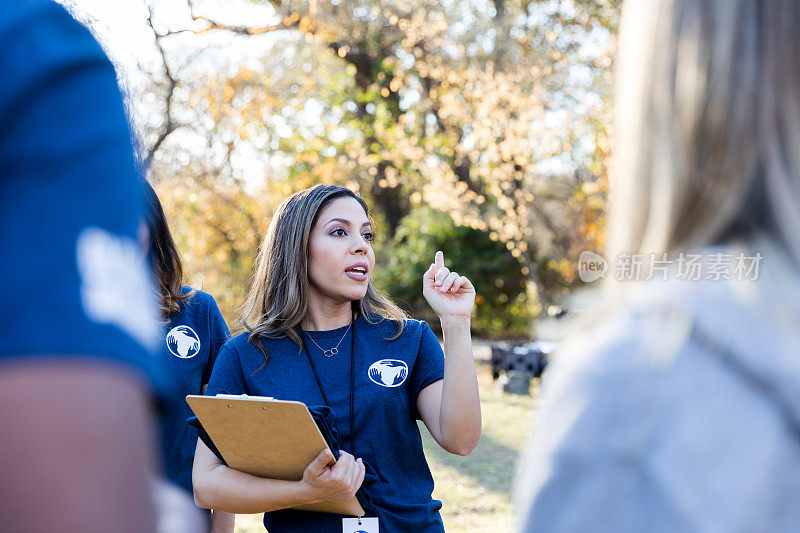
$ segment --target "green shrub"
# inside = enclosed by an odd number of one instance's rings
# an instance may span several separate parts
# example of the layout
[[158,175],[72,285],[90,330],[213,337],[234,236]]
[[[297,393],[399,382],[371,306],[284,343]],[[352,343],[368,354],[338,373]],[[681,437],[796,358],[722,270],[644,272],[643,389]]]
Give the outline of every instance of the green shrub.
[[490,240],[488,233],[468,227],[456,226],[448,215],[426,207],[417,207],[401,221],[393,241],[386,241],[379,245],[375,281],[378,287],[389,295],[416,318],[428,320],[432,327],[438,328],[438,321],[422,295],[422,275],[432,263],[437,250],[443,250],[446,266],[468,277],[477,289],[476,309],[473,314],[472,329],[474,335],[487,338],[501,338],[524,337],[529,334],[532,317],[525,289],[526,278],[521,272],[521,265],[507,250],[503,244]]

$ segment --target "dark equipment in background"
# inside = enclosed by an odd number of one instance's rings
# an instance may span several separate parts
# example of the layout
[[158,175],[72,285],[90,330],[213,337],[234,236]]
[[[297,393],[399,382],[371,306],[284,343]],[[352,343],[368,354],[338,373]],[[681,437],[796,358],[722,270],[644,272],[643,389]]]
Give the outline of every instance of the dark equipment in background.
[[498,380],[504,372],[507,379],[503,386],[505,392],[525,395],[529,394],[531,378],[540,377],[548,362],[549,355],[555,347],[555,343],[539,340],[534,341],[522,344],[503,342],[498,343],[492,346],[492,354],[491,363],[493,380]]

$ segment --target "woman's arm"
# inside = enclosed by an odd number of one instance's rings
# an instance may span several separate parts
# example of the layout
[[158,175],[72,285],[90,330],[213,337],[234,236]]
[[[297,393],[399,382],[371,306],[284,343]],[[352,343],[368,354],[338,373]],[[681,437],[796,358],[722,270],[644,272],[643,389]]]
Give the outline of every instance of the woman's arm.
[[[3,466],[0,481],[0,509],[3,531],[92,531],[112,529],[121,533],[153,532],[155,519],[146,471],[153,462],[153,451],[148,438],[151,423],[147,393],[140,380],[125,368],[97,361],[63,360],[54,359],[45,361],[5,363],[0,374],[0,418],[3,422],[3,435],[0,439],[0,455]],[[86,444],[103,442],[103,446],[96,450]],[[114,524],[110,529],[99,524]]]
[[287,481],[261,478],[235,470],[226,466],[198,439],[195,455],[192,478],[196,505],[201,507],[239,514],[251,514],[289,508],[304,504],[335,500],[345,500],[353,497],[363,481],[365,472],[362,460],[357,459],[341,450],[339,459],[334,466],[327,466],[333,455],[326,449],[306,468],[301,481]]
[[423,276],[423,294],[440,319],[443,331],[445,359],[444,379],[431,384],[418,393],[417,408],[422,419],[437,442],[449,452],[460,455],[467,455],[477,446],[481,432],[481,421],[480,402],[470,334],[470,315],[475,301],[475,289],[467,278],[445,268],[442,252],[436,252],[435,262]]

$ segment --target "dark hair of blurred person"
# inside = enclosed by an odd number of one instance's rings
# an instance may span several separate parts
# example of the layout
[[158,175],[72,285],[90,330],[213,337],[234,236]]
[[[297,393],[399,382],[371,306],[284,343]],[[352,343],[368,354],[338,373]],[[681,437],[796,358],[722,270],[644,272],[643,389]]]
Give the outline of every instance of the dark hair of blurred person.
[[168,226],[162,206],[154,189],[147,181],[142,180],[145,197],[145,216],[149,232],[149,246],[152,266],[158,289],[162,316],[166,318],[180,310],[179,302],[186,301],[194,295],[194,291],[185,291],[182,284],[183,276],[183,269],[180,255]]
[[[672,265],[664,278],[643,267],[639,281],[619,282],[611,272],[601,299],[601,312],[587,318],[578,332],[560,346],[542,382],[543,397],[532,437],[522,456],[515,495],[523,530],[544,532],[613,531],[796,531],[800,516],[795,496],[800,490],[800,212],[800,3],[795,0],[630,0],[623,7],[616,87],[615,166],[612,176],[607,257],[611,261],[623,254],[652,254]],[[733,266],[741,257],[758,267],[744,278],[715,276],[711,265],[723,259]],[[700,258],[701,276],[696,279],[680,275],[689,254]]]

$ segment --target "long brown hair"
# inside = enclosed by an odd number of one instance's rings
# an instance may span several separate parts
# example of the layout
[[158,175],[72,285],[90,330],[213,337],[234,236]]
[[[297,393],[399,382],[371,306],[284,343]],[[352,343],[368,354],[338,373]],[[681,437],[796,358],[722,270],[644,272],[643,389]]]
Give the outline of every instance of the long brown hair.
[[162,206],[154,189],[146,180],[142,180],[145,197],[145,212],[149,233],[150,258],[156,282],[162,317],[166,319],[180,310],[179,302],[187,300],[194,295],[194,290],[184,292],[182,286],[183,270],[179,252],[175,244],[167,223]]
[[[265,365],[269,356],[258,337],[275,338],[285,336],[291,338],[301,350],[303,342],[296,330],[308,311],[309,280],[308,275],[308,253],[310,234],[319,214],[328,203],[336,198],[346,196],[356,199],[369,217],[367,205],[362,198],[349,189],[331,185],[318,185],[293,194],[283,201],[272,218],[266,235],[259,252],[251,282],[251,286],[241,317],[242,325],[249,334],[249,341],[254,343],[265,355]],[[407,315],[388,298],[378,291],[370,279],[365,297],[353,303],[353,311],[359,313],[367,322],[374,323],[386,319],[397,324],[396,334],[390,339],[396,339],[402,333]]]

